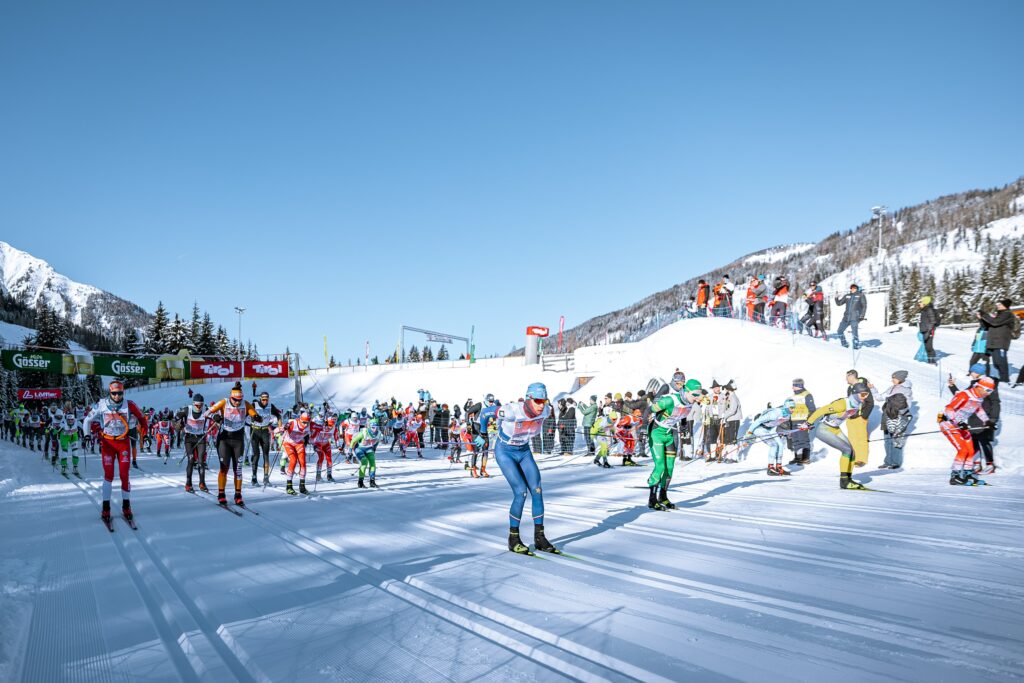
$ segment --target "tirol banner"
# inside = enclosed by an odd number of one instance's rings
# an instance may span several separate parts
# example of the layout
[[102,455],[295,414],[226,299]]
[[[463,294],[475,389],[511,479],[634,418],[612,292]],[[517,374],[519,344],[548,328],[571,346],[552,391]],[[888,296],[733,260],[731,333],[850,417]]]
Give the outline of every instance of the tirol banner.
[[59,388],[38,388],[34,389],[18,389],[17,394],[18,400],[58,400],[62,398],[62,390]]
[[288,376],[288,363],[285,359],[281,361],[244,361],[244,366],[243,373],[246,378],[283,378]]
[[5,369],[10,370],[35,371],[56,374],[63,374],[63,355],[59,353],[18,350],[3,350],[0,354],[0,361]]
[[142,358],[111,356],[94,356],[93,361],[94,374],[101,375],[129,378],[157,378],[156,360],[152,358]]
[[190,361],[190,379],[197,379],[208,378],[217,379],[240,378],[241,363],[237,361],[223,361],[206,360],[202,361]]

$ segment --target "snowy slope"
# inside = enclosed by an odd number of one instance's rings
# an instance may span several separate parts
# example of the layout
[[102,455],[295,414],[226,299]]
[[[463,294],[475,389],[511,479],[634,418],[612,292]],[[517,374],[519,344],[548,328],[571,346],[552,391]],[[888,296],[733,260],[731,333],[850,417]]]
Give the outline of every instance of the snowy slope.
[[150,315],[136,305],[93,286],[76,282],[57,272],[45,261],[0,241],[0,289],[32,307],[41,299],[59,314],[67,316],[77,325],[97,325],[108,330],[124,325],[126,319],[136,326],[143,326]]
[[[35,335],[35,330],[22,326],[0,321],[0,345],[20,345],[26,336],[31,336]],[[75,342],[70,341],[67,347],[73,350],[81,350],[84,348]]]
[[[969,233],[966,240],[957,240],[957,230],[952,230],[942,235],[910,243],[885,254],[885,264],[891,266],[919,266],[934,273],[940,283],[946,271],[967,271],[977,272],[984,262],[984,240],[1019,239],[1024,237],[1024,213],[991,222],[979,231],[980,239],[976,242],[973,233]],[[868,259],[852,267],[824,279],[820,283],[825,292],[845,290],[850,283],[870,283],[875,279],[871,274],[873,268],[877,271],[879,265],[877,259]]]
[[747,265],[754,264],[771,264],[783,261],[791,257],[806,252],[818,245],[814,243],[799,243],[797,244],[780,246],[765,250],[749,256],[743,260],[743,264]]
[[[504,550],[510,492],[494,463],[488,479],[472,479],[430,448],[422,461],[378,453],[379,492],[355,489],[355,465],[337,464],[334,484],[319,483],[313,499],[284,496],[276,467],[269,488],[245,486],[247,501],[260,515],[224,513],[210,497],[185,495],[177,450],[168,462],[143,454],[131,493],[141,529],[133,533],[119,520],[112,535],[98,523],[99,485],[96,456],[90,456],[84,481],[63,479],[33,453],[0,441],[0,569],[0,668],[0,680],[123,680],[724,681],[1003,681],[1020,679],[1024,670],[1024,545],[1019,526],[1024,494],[1020,414],[1006,414],[996,456],[1005,466],[987,488],[965,489],[946,484],[951,447],[928,435],[909,439],[904,472],[877,471],[879,443],[857,477],[885,492],[839,491],[836,453],[817,442],[812,464],[783,479],[764,476],[765,450],[757,445],[739,465],[677,462],[672,495],[677,511],[652,513],[645,505],[650,467],[597,469],[576,442],[578,457],[540,456],[548,536],[573,557],[521,558]],[[929,431],[940,399],[936,369],[902,360],[913,341],[902,332],[875,340],[857,356],[836,346],[730,320],[694,320],[677,323],[613,356],[580,395],[641,388],[651,374],[668,375],[677,365],[701,381],[735,379],[748,415],[766,400],[780,400],[796,375],[824,402],[843,393],[843,371],[853,365],[880,384],[892,369],[906,366],[917,385],[918,431]],[[514,398],[538,375],[535,368],[493,367],[319,377],[320,388],[338,402],[358,404],[376,396],[411,399],[422,386],[442,400],[460,401],[487,391]],[[962,376],[961,336],[941,331],[936,347],[950,351],[942,371]],[[138,401],[180,405],[186,398],[181,387],[131,393]],[[290,382],[277,380],[265,384],[280,402],[290,402]],[[200,386],[207,399],[221,397],[229,384]],[[570,386],[571,377],[543,377],[553,388]],[[306,397],[318,401],[317,388],[306,378]]]

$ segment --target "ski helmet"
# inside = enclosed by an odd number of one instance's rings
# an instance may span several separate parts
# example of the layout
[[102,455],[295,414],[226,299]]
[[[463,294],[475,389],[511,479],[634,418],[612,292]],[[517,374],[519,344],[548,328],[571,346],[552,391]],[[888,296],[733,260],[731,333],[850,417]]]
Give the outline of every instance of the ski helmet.
[[686,392],[691,393],[696,393],[702,391],[702,385],[698,380],[694,379],[690,379],[685,383],[684,387]]
[[869,393],[869,389],[864,382],[856,382],[852,387],[852,392],[856,394],[865,393]]
[[685,384],[686,380],[685,374],[680,371],[676,371],[672,376],[670,382],[673,387],[678,391],[682,389]]
[[791,415],[796,405],[794,399],[788,398],[783,401],[781,408],[782,408],[782,414],[787,417]]
[[300,423],[307,424],[310,422],[310,415],[306,410],[302,410],[299,415],[298,420]]
[[528,399],[545,401],[548,399],[547,390],[545,384],[538,382],[529,384],[525,396]]
[[368,427],[373,428],[377,428],[379,425],[377,418],[370,418],[368,421]]
[[114,380],[109,383],[108,389],[111,394],[118,393],[124,394],[124,386],[122,382],[117,380]]
[[495,402],[495,398],[493,394],[489,393],[488,393],[485,398],[485,402],[488,404],[492,404]]
[[195,393],[192,398],[192,402],[195,403],[201,404],[204,402],[204,398],[202,394],[200,393]]
[[996,384],[994,379],[988,376],[983,376],[976,382],[976,386],[981,388],[988,393],[994,392]]

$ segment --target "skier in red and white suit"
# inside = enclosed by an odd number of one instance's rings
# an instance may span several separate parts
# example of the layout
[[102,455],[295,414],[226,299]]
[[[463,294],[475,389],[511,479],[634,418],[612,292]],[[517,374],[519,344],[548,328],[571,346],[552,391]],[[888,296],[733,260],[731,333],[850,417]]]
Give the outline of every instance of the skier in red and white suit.
[[145,416],[135,403],[124,399],[124,388],[122,382],[114,380],[109,385],[109,396],[96,403],[85,420],[82,428],[95,434],[99,441],[104,477],[102,489],[102,518],[108,522],[110,518],[110,503],[115,463],[117,463],[121,483],[123,516],[127,519],[132,519],[129,476],[131,461],[129,438],[129,421],[132,416],[137,422],[140,436],[146,434],[148,427],[148,422]]
[[982,482],[974,476],[972,463],[975,453],[971,432],[968,426],[968,418],[974,415],[988,428],[992,424],[982,406],[982,399],[994,391],[995,382],[991,377],[981,376],[973,386],[957,393],[952,400],[938,416],[939,429],[957,450],[951,470],[950,485],[975,485]]
[[311,442],[317,455],[317,462],[316,477],[317,481],[321,481],[321,470],[325,459],[327,466],[326,480],[333,482],[332,465],[331,441],[335,434],[336,417],[330,415],[325,424],[318,419],[313,421],[310,428]]

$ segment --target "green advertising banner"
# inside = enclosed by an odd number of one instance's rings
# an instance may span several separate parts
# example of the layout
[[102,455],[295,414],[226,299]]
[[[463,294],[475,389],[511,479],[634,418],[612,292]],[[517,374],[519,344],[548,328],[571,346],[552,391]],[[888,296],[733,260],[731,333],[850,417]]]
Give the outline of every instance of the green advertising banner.
[[157,378],[156,358],[140,358],[109,356],[94,356],[94,374],[100,375],[130,378]]
[[3,350],[0,354],[2,366],[8,370],[36,371],[57,374],[63,374],[63,354],[48,352],[40,352],[20,350]]

